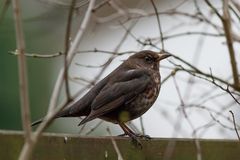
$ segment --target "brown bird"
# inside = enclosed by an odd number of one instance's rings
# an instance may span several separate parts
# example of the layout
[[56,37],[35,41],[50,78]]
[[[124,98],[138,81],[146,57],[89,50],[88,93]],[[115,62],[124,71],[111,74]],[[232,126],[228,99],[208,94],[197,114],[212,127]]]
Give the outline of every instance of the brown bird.
[[[141,116],[151,107],[157,98],[159,94],[161,83],[159,69],[159,62],[164,59],[171,55],[163,52],[159,53],[147,50],[136,53],[131,56],[110,74],[98,83],[86,94],[79,100],[69,107],[65,109],[56,116],[56,118],[65,117],[74,117],[87,116],[80,122],[79,126],[96,118],[98,118],[120,125],[123,130],[125,134],[132,138],[133,142],[141,146],[141,144],[138,138],[143,136],[135,134],[125,123]],[[42,122],[42,119],[33,123],[32,126],[33,126]]]

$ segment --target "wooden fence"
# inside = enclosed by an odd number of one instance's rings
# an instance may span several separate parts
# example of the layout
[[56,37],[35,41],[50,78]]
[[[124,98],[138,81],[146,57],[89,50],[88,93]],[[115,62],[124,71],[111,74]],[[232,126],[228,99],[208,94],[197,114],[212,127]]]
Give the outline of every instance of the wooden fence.
[[[134,147],[128,138],[114,137],[116,143],[124,160],[159,160],[163,159],[176,160],[196,160],[198,155],[202,156],[202,160],[240,160],[240,142],[232,140],[209,140],[199,139],[201,153],[197,151],[196,145],[194,139],[177,139],[155,138],[148,141],[144,140],[142,141],[143,149],[139,149]],[[83,137],[78,135],[60,134],[48,134],[43,135],[37,145],[32,158],[34,160],[118,160],[117,154],[110,137]],[[5,160],[16,160],[23,144],[23,133],[16,131],[0,131],[0,159]]]

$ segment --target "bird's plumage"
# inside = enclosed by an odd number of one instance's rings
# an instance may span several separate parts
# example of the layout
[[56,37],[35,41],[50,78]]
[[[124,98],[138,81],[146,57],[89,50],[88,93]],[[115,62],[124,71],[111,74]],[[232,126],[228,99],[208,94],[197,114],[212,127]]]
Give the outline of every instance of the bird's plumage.
[[134,70],[130,70],[126,72],[124,71],[118,73],[118,79],[116,78],[110,83],[106,84],[98,94],[93,101],[91,105],[91,110],[90,114],[79,124],[82,124],[95,118],[99,117],[112,111],[124,105],[128,105],[129,102],[133,101],[135,97],[146,89],[146,87],[150,80],[150,75],[148,75],[146,70],[144,69],[136,69]]

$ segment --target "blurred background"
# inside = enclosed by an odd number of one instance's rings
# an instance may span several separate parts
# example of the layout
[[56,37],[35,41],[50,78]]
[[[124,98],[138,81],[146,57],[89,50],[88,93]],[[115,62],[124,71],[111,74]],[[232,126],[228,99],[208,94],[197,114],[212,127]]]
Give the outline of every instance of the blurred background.
[[[187,72],[188,65],[174,56],[162,62],[160,69],[163,82],[159,97],[152,108],[140,119],[135,120],[129,125],[137,131],[155,137],[217,138],[237,139],[230,111],[234,112],[237,130],[239,129],[240,121],[240,110],[238,102],[240,91],[230,87],[235,99],[226,91],[227,87],[226,83],[216,80],[217,86],[212,82],[212,78]],[[113,70],[132,53],[145,49],[157,51],[161,48],[161,41],[157,18],[151,2],[147,0],[131,0],[111,1],[97,0],[97,8],[92,17],[79,47],[78,52],[74,58],[69,69],[70,89],[72,95],[92,82],[98,73],[102,71],[102,65],[106,63],[113,53],[128,53],[116,56],[101,76],[102,79]],[[231,64],[222,23],[205,1],[183,0],[174,0],[170,1],[158,0],[155,4],[159,13],[164,40],[165,49],[176,56],[198,68],[203,72],[218,77],[229,84],[233,83]],[[26,45],[26,53],[33,54],[49,55],[64,51],[64,38],[66,31],[67,19],[70,3],[66,0],[55,1],[51,0],[24,0],[21,5]],[[17,56],[10,53],[16,49],[14,22],[11,7],[6,0],[0,2],[0,79],[0,130],[21,130],[21,117],[19,97]],[[31,116],[32,121],[39,119],[46,114],[52,91],[59,72],[64,63],[63,55],[50,58],[40,58],[29,56],[27,60]],[[113,135],[117,135],[122,133],[121,129],[116,125],[96,120],[90,122],[85,126],[76,126],[81,120],[77,118],[56,119],[47,130],[47,132],[70,133],[85,135],[108,135],[105,127],[110,127]],[[240,58],[239,49],[240,13],[239,2],[231,1],[232,28],[233,32],[234,45],[238,71]],[[72,29],[70,41],[74,38],[84,16],[89,0],[77,0],[72,21]],[[222,2],[210,1],[221,15],[222,13]],[[175,71],[178,67],[186,69],[183,71]],[[63,91],[59,101],[65,96]],[[83,92],[79,97],[87,92]]]

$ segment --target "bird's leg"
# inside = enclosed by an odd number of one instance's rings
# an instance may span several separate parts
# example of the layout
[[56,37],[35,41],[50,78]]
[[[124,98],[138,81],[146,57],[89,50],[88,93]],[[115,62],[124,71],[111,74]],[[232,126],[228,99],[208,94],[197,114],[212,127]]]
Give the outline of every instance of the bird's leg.
[[131,138],[134,145],[142,149],[142,145],[139,139],[137,138],[140,136],[138,136],[129,128],[123,123],[119,123],[120,127],[122,128],[126,135],[127,135]]
[[[130,131],[130,128],[125,125],[128,130],[129,131],[137,137],[145,140],[149,140],[152,138],[148,135],[146,135],[138,134],[134,133],[131,129]],[[125,132],[125,130],[121,127],[124,131],[124,133],[117,136],[123,136],[121,137],[126,136],[128,135],[129,137],[129,134]],[[120,123],[119,125],[121,126]]]

